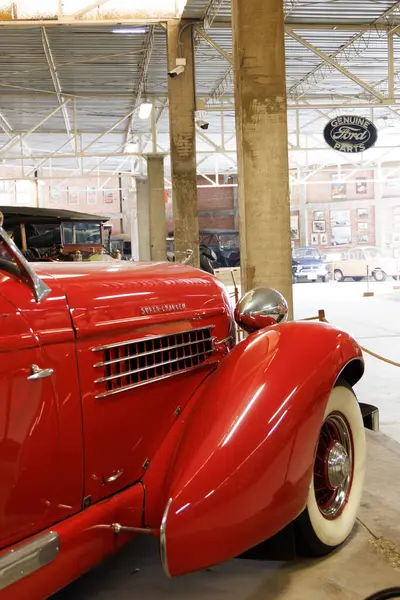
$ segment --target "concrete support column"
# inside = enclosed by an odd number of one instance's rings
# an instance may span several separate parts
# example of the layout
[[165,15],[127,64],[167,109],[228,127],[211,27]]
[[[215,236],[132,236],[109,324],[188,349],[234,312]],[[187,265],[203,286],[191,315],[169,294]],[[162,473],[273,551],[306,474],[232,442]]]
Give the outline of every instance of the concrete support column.
[[151,261],[150,229],[149,198],[148,187],[148,183],[146,179],[142,178],[136,178],[137,204],[137,216],[138,226],[137,228],[139,260],[142,261]]
[[151,261],[167,261],[166,236],[167,238],[165,207],[165,198],[164,193],[165,189],[164,180],[164,154],[146,154],[147,161],[148,179],[149,211],[150,241],[151,257]]
[[127,181],[127,188],[126,197],[124,203],[124,224],[125,230],[129,233],[131,241],[131,258],[136,261],[139,260],[138,241],[138,225],[137,202],[137,192],[135,179],[133,177],[129,177]]
[[196,159],[196,137],[194,120],[196,107],[195,88],[194,56],[192,26],[184,20],[180,22],[172,21],[167,23],[168,70],[172,71],[176,65],[176,60],[179,56],[186,59],[186,64],[184,72],[168,80],[169,102],[171,165],[174,231],[174,246],[178,256],[189,249],[193,250],[192,264],[199,267],[199,246]]
[[259,286],[270,286],[279,290],[285,297],[292,309],[292,282],[287,119],[285,65],[283,0],[232,0],[233,41],[235,76],[236,122],[237,134],[242,283],[244,291]]

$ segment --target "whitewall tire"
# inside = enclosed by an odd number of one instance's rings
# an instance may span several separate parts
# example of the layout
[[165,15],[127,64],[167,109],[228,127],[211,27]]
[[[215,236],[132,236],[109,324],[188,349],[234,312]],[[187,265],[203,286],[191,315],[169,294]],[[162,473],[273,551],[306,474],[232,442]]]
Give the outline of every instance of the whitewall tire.
[[338,269],[337,268],[334,272],[334,280],[337,282],[343,282],[345,278],[344,279],[344,275],[342,271]]
[[343,380],[339,380],[331,392],[326,410],[318,444],[312,479],[309,491],[306,509],[295,522],[296,546],[299,554],[309,556],[322,556],[330,553],[347,539],[353,529],[362,497],[366,463],[366,445],[363,419],[358,402],[350,386]]
[[385,272],[380,269],[378,269],[372,273],[373,277],[377,282],[383,282],[385,281],[387,277]]

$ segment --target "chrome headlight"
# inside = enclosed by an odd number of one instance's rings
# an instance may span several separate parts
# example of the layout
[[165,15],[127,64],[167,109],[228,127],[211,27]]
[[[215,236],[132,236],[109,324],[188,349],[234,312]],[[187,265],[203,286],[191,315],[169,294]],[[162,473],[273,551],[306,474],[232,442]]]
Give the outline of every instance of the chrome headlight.
[[273,288],[257,288],[248,292],[238,303],[235,310],[235,320],[241,328],[250,333],[257,330],[286,321],[288,318],[288,305],[285,299],[281,293],[274,289]]

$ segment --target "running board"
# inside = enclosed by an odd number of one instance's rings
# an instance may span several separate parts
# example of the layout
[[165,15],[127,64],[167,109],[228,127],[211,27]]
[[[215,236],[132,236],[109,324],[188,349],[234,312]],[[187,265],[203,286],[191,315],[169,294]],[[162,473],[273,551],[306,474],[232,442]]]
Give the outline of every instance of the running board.
[[0,591],[15,583],[45,566],[50,563],[57,557],[60,548],[59,537],[55,531],[50,531],[36,537],[32,540],[20,544],[0,555]]

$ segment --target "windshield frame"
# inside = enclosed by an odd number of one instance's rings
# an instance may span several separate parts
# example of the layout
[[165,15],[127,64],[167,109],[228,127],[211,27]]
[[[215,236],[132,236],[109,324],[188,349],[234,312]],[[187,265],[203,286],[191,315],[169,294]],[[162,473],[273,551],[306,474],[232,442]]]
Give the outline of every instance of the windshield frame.
[[[105,246],[104,241],[104,227],[103,223],[93,220],[95,221],[62,221],[60,225],[61,243],[62,247],[80,247],[97,248]],[[65,225],[72,226],[73,232],[75,231],[76,236],[76,226],[82,224],[86,225],[91,226],[95,225],[99,227],[100,233],[100,243],[86,242],[67,242],[65,240],[65,232],[64,227]]]
[[30,264],[23,255],[13,240],[8,235],[0,224],[0,239],[4,244],[20,270],[20,277],[28,286],[33,292],[36,302],[39,303],[50,294],[51,290],[35,272]]

